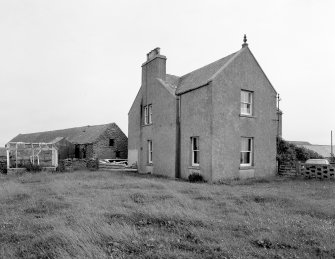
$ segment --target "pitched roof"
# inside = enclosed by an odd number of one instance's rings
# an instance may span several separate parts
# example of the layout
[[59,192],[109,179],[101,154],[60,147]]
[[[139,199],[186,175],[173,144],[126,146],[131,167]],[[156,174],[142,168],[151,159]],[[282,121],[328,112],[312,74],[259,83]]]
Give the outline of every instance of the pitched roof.
[[244,50],[244,47],[242,49],[225,57],[193,71],[180,77],[173,75],[166,74],[166,78],[165,83],[169,86],[176,89],[175,92],[177,94],[181,94],[208,84],[218,73],[228,65],[230,60],[231,60]]
[[26,134],[20,134],[11,140],[10,142],[21,142],[36,143],[43,142],[47,143],[56,142],[63,138],[64,138],[73,143],[80,144],[93,143],[100,136],[105,132],[108,127],[118,127],[114,122],[109,124],[99,125],[78,127],[74,128],[65,129],[50,131],[34,133]]
[[7,156],[6,148],[4,147],[0,147],[0,157],[2,157]]

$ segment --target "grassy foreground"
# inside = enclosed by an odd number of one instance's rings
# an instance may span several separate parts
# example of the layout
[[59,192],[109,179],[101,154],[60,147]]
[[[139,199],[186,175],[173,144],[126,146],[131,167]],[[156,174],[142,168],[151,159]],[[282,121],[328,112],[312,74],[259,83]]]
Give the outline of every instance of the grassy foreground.
[[98,171],[100,172],[81,172],[58,174],[37,173],[17,177],[0,175],[0,258],[335,258],[335,182],[311,180],[307,181],[276,178],[271,180],[255,180],[234,182],[224,185],[196,184],[124,173]]

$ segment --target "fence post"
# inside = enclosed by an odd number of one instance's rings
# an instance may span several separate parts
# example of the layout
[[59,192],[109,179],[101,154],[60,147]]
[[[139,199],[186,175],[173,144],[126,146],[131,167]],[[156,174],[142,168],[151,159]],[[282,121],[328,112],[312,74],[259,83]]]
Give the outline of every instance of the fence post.
[[301,165],[300,167],[301,164],[298,160],[296,163],[296,175],[299,176],[301,175]]

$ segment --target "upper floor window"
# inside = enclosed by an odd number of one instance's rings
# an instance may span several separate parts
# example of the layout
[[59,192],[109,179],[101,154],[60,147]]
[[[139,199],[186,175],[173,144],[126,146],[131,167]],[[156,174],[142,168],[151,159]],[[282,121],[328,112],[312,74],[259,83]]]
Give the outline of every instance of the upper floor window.
[[109,146],[114,146],[115,142],[114,139],[109,139]]
[[200,161],[199,152],[200,154],[199,141],[199,137],[191,137],[191,156],[192,154],[191,161],[191,165],[194,166],[199,166]]
[[243,115],[252,115],[253,112],[252,107],[253,109],[253,92],[242,90],[241,91],[241,109],[240,113]]
[[150,105],[152,104],[148,105],[148,121],[150,125],[152,122],[152,105]]
[[251,166],[253,163],[253,138],[242,137],[241,140],[241,144],[240,161],[240,165],[243,166]]
[[144,106],[144,124],[147,125],[152,123],[152,106],[151,104],[149,105]]
[[144,124],[147,125],[148,123],[148,106],[144,106]]

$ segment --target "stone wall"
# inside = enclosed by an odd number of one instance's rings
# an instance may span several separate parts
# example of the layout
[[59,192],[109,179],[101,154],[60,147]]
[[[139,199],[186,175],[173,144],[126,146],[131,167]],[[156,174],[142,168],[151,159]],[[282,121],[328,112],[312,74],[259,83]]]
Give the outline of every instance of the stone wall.
[[306,177],[307,178],[329,179],[335,179],[335,168],[331,165],[310,164],[309,164],[301,164],[299,168],[298,167],[299,174]]
[[[98,139],[94,144],[93,142],[93,157],[101,159],[106,159],[108,158],[113,159],[118,158],[123,159],[127,159],[128,149],[128,141],[127,137],[122,131],[116,124],[112,124]],[[110,147],[109,143],[110,139],[114,139],[114,145]]]
[[62,172],[67,171],[84,170],[98,170],[99,168],[99,163],[97,159],[79,159],[73,158],[75,159],[64,159],[59,161],[58,170],[58,171]]

